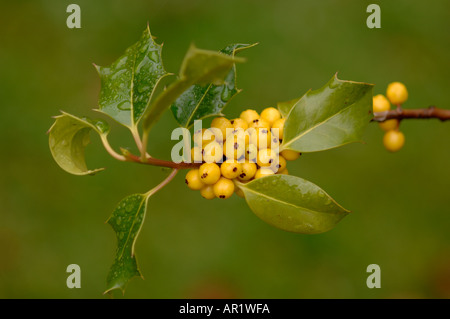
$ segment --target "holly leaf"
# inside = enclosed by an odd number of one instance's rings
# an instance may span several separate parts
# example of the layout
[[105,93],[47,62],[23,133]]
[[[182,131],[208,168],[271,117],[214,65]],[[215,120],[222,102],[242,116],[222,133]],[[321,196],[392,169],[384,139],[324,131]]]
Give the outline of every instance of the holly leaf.
[[297,99],[289,100],[291,101],[279,102],[277,103],[277,107],[281,114],[283,118],[286,118],[288,115],[293,106],[298,102],[300,98],[295,98]]
[[293,105],[286,120],[284,127],[284,137],[280,150],[287,149],[302,152],[316,152],[341,146],[353,142],[361,141],[364,130],[372,118],[372,94],[373,85],[365,83],[339,80],[336,74],[325,86],[320,89],[308,92]]
[[143,124],[144,130],[144,134],[148,134],[149,130],[167,108],[185,91],[194,84],[206,85],[211,83],[215,85],[222,85],[226,77],[236,62],[243,62],[243,59],[228,55],[223,53],[212,51],[199,49],[191,45],[183,60],[180,72],[178,79],[169,86],[153,101],[145,114]]
[[287,175],[270,175],[252,181],[245,184],[236,182],[237,186],[244,192],[245,198],[251,210],[261,219],[267,223],[280,229],[291,232],[306,234],[314,234],[326,232],[334,227],[340,220],[346,216],[349,212],[333,200],[329,195],[316,185],[299,177]]
[[125,287],[129,280],[136,276],[142,277],[136,259],[134,249],[135,243],[144,221],[149,194],[135,194],[127,197],[118,204],[112,214],[107,223],[111,225],[116,235],[118,244],[117,247],[115,259],[111,267],[107,277],[107,290],[104,292],[107,293],[115,289],[120,289],[124,293]]
[[[194,121],[203,119],[208,117],[222,115],[222,111],[231,99],[241,91],[237,88],[236,79],[236,67],[234,64],[232,68],[228,73],[222,85],[217,85],[211,84],[203,85],[197,84],[190,87],[178,97],[171,107],[172,113],[180,126],[188,128],[193,125]],[[220,52],[234,57],[236,53],[243,50],[258,45],[256,44],[233,44],[223,48]]]
[[165,70],[162,61],[161,53],[162,45],[156,44],[153,39],[148,26],[140,40],[126,50],[124,54],[109,66],[105,67],[96,66],[101,79],[101,88],[99,100],[99,111],[108,115],[123,125],[128,127],[134,129],[141,118],[151,99],[160,80],[169,74]]
[[103,170],[103,168],[91,170],[88,169],[85,161],[85,148],[90,142],[90,132],[93,130],[99,134],[102,139],[106,137],[109,132],[109,125],[104,121],[99,119],[93,120],[86,118],[80,118],[62,111],[63,114],[55,117],[55,122],[49,130],[49,146],[53,157],[59,166],[64,170],[75,175],[92,175],[99,171]]

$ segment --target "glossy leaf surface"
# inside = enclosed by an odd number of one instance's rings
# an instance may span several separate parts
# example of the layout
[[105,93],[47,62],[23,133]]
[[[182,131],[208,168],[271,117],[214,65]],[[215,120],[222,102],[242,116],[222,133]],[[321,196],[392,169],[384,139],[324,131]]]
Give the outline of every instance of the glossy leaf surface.
[[165,110],[171,106],[181,94],[194,84],[207,85],[207,84],[222,85],[226,77],[236,62],[241,62],[244,60],[226,54],[213,51],[199,49],[192,45],[186,54],[182,64],[180,74],[177,80],[167,87],[167,89],[160,94],[150,106],[144,117],[143,123],[145,132],[148,132],[152,126],[159,118]]
[[280,149],[288,149],[300,152],[311,152],[320,151],[337,147],[353,142],[361,141],[364,130],[372,118],[372,84],[339,80],[335,75],[323,88],[307,93],[293,105],[285,122],[283,142]]
[[281,114],[283,118],[286,118],[288,115],[293,106],[298,102],[299,98],[295,98],[297,99],[289,100],[291,101],[279,102],[277,103],[277,107]]
[[118,244],[117,247],[115,259],[107,277],[107,288],[106,292],[116,289],[120,289],[124,291],[125,287],[129,280],[136,276],[141,276],[135,256],[134,247],[136,240],[142,226],[146,211],[148,195],[142,194],[135,194],[127,197],[120,202],[115,209],[107,222],[111,225],[116,234]]
[[338,204],[326,193],[320,188],[311,182],[295,176],[285,175],[271,175],[257,179],[245,184],[236,184],[243,190],[247,202],[252,211],[262,220],[271,225],[286,231],[305,234],[314,234],[326,232],[331,229],[344,217],[350,212]]
[[[172,104],[171,109],[174,116],[178,123],[183,127],[190,127],[195,120],[200,120],[209,117],[222,115],[222,111],[231,99],[240,92],[236,83],[236,67],[235,64],[226,76],[223,85],[208,84],[204,85],[197,84],[190,87],[178,97],[176,101]],[[251,47],[255,45],[241,44],[232,44],[221,50],[220,52],[234,57],[237,52]]]
[[158,83],[163,77],[167,75],[162,62],[161,53],[162,46],[155,43],[150,32],[149,28],[147,28],[139,41],[127,49],[123,55],[108,67],[102,67],[96,66],[101,79],[101,89],[99,101],[99,110],[108,115],[120,123],[130,128],[135,126],[139,121],[149,103],[155,89]]

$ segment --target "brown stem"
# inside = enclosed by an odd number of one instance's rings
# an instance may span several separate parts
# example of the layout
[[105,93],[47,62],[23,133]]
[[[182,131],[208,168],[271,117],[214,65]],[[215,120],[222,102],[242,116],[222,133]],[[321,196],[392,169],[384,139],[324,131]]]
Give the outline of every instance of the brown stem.
[[199,167],[202,163],[188,163],[180,162],[182,163],[177,163],[170,161],[153,158],[148,158],[143,161],[142,162],[141,157],[135,155],[130,153],[129,152],[126,156],[127,161],[135,162],[137,163],[156,166],[165,167],[176,169],[188,169],[195,168]]
[[[429,106],[431,107],[420,109],[402,109],[400,106],[395,109],[383,112],[375,112],[372,121],[379,122],[383,122],[392,119],[396,119],[400,121],[406,119],[430,119],[435,118],[443,121],[450,120],[450,110],[437,108],[434,106]],[[148,157],[144,159],[133,154],[127,152],[124,157],[126,161],[134,162],[142,164],[149,165],[172,168],[173,169],[189,169],[198,167],[203,163],[175,163],[175,162]]]
[[450,110],[446,109],[441,109],[434,106],[431,106],[427,108],[417,109],[406,109],[398,108],[391,110],[383,112],[378,112],[374,113],[374,117],[371,121],[382,122],[386,121],[390,119],[396,119],[400,121],[404,119],[438,119],[442,121],[450,120]]

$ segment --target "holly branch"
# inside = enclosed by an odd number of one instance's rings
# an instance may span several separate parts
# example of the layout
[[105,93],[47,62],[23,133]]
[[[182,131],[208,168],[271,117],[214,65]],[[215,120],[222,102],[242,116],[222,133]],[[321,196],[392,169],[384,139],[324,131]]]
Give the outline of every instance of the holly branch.
[[392,119],[396,119],[400,121],[406,119],[438,119],[442,121],[450,120],[450,110],[438,108],[434,106],[429,106],[428,108],[414,109],[404,109],[400,107],[388,111],[380,112],[375,112],[372,121],[379,122],[383,122]]

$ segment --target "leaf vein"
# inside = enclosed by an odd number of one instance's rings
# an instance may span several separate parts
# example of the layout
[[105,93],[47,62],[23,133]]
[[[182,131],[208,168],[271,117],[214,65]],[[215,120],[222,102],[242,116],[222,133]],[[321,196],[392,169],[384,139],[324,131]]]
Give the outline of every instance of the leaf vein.
[[308,208],[302,206],[298,206],[294,204],[288,202],[282,201],[273,197],[267,195],[263,193],[259,193],[248,188],[244,187],[242,188],[244,188],[251,192],[256,194],[260,194],[260,196],[264,197],[271,200],[282,203],[287,205],[292,206],[296,208],[303,209],[310,213],[310,214],[317,213],[321,213],[323,212],[315,211],[314,211]]
[[186,122],[184,126],[187,127],[188,127],[192,119],[195,114],[195,113],[201,104],[208,93],[212,85],[213,84],[209,84],[208,88],[207,89],[200,100],[197,104],[193,111],[192,111],[190,116]]
[[[300,134],[293,139],[286,143],[283,148],[291,144],[304,136],[321,125],[327,122],[336,116],[340,114],[354,105],[356,103],[353,103],[345,107],[338,112],[329,117],[322,121],[318,123],[312,127]],[[295,106],[294,106],[289,113],[291,113],[293,110]],[[298,103],[294,104],[297,105],[297,104]]]
[[[143,204],[146,202],[146,198],[145,200],[142,200],[140,204],[136,214],[134,216],[133,222],[128,233],[128,235],[126,241],[125,241],[121,252],[118,259],[121,259],[126,248],[132,232],[132,228],[133,229],[136,222],[136,217],[138,216]],[[134,242],[133,245],[134,247]],[[133,257],[133,252],[132,254]],[[131,250],[133,251],[133,249]]]

